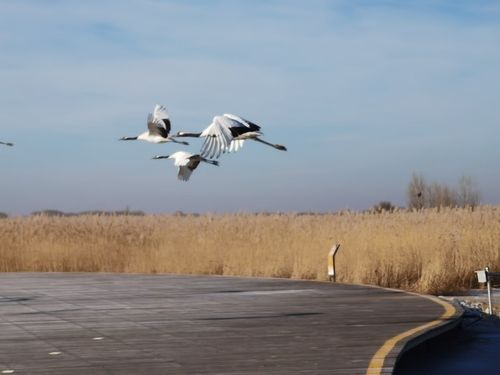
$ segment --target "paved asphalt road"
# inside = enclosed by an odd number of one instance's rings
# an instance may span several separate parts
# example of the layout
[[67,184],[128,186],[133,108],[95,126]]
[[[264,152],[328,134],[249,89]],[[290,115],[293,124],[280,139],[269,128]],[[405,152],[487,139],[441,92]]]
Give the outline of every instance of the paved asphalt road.
[[[445,307],[426,298],[390,290],[362,286],[274,279],[156,275],[92,274],[79,273],[0,273],[0,373],[31,374],[149,374],[365,374],[373,355],[392,337],[441,317]],[[406,339],[398,342],[385,358],[383,373],[389,373]]]

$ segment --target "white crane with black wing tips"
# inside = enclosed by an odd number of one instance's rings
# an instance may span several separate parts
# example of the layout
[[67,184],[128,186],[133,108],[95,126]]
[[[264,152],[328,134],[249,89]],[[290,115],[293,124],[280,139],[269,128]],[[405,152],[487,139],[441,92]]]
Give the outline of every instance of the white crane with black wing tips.
[[174,159],[174,165],[178,167],[178,172],[177,179],[184,181],[188,181],[192,173],[198,166],[202,162],[218,166],[219,165],[218,161],[210,160],[207,159],[198,154],[192,154],[188,152],[182,151],[178,151],[170,155],[158,155],[153,157],[153,159]]
[[278,144],[273,144],[263,140],[259,137],[263,134],[260,130],[260,126],[238,116],[230,114],[225,114],[221,116],[215,116],[211,124],[201,132],[197,133],[185,132],[177,132],[176,137],[204,137],[205,140],[200,151],[200,155],[206,157],[213,157],[218,158],[222,153],[229,152],[236,152],[242,147],[245,140],[252,140],[260,142],[279,150],[286,151],[286,147]]
[[1,146],[2,145],[9,146],[11,147],[15,145],[13,143],[0,141]]
[[147,120],[148,131],[144,132],[137,136],[131,137],[123,137],[118,140],[141,140],[153,143],[160,143],[173,142],[182,144],[189,145],[189,143],[175,140],[175,136],[169,135],[171,129],[171,125],[168,113],[165,107],[160,105],[156,105],[154,109],[153,113],[149,113]]

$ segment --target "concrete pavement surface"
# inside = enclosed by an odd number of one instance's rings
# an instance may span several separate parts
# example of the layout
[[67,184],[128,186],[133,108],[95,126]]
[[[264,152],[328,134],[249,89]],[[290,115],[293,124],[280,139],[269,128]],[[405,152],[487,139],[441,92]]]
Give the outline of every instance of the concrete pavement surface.
[[[391,290],[363,286],[277,279],[195,276],[70,273],[0,273],[0,373],[31,374],[328,374],[365,374],[370,364],[380,362],[380,368],[373,368],[370,373],[390,373],[401,349],[414,337],[429,329],[429,322],[439,322],[438,326],[453,320],[455,316],[439,321],[443,316],[443,306],[427,298]],[[373,363],[375,352],[380,357]],[[423,332],[417,327],[428,326]],[[400,335],[410,331],[411,335]]]

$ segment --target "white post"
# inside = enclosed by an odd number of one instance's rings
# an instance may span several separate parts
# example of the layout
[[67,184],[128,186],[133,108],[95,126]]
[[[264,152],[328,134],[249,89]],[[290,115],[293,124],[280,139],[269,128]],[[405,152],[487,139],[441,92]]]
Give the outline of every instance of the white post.
[[328,271],[329,279],[331,282],[335,282],[336,280],[335,260],[335,256],[340,247],[340,244],[335,244],[331,249],[328,255]]
[[489,310],[489,314],[492,315],[493,313],[492,307],[491,290],[491,285],[490,278],[488,274],[489,272],[489,268],[487,267],[485,267],[486,276],[487,286],[488,300]]

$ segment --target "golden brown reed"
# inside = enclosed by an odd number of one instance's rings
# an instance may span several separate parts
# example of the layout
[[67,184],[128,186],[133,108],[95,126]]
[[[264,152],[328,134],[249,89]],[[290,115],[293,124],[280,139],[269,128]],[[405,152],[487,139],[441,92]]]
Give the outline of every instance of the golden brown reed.
[[500,207],[482,206],[473,211],[466,209],[432,209],[416,212],[403,211],[379,214],[346,212],[325,215],[267,214],[240,214],[189,216],[168,215],[137,217],[132,216],[20,217],[0,220],[0,271],[56,271],[202,274],[282,277],[303,279],[326,280],[326,256],[331,246],[336,242],[342,243],[337,259],[338,282],[364,283],[434,294],[457,292],[474,284],[474,271],[487,265],[500,271]]

